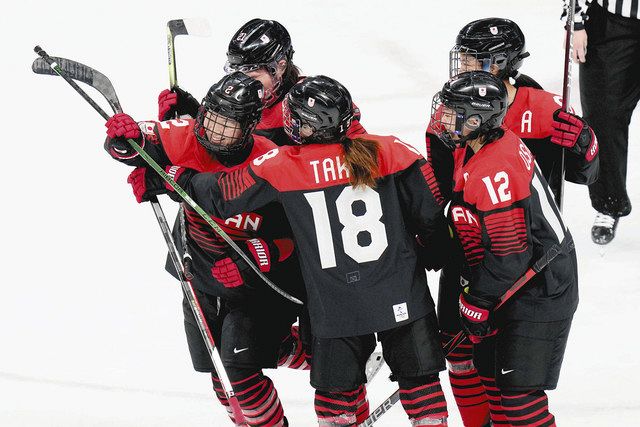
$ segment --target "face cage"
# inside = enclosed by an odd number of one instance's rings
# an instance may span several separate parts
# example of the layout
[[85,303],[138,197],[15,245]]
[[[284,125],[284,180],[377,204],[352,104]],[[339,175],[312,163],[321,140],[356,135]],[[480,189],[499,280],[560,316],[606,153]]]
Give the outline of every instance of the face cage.
[[[465,71],[481,71],[490,72],[491,65],[495,64],[501,72],[497,76],[501,78],[506,66],[506,57],[505,53],[493,54],[482,53],[472,49],[469,49],[459,45],[455,45],[450,51],[449,55],[450,59],[449,63],[450,75],[450,79]],[[469,64],[470,60],[476,61],[476,64]],[[473,66],[471,69],[469,65]]]
[[[241,123],[233,119],[225,117],[220,113],[213,110],[207,110],[204,106],[200,106],[194,126],[197,141],[207,149],[219,155],[232,155],[241,151],[245,148],[251,134],[257,122],[246,124]],[[209,111],[215,115],[212,120],[207,114]],[[207,130],[214,139],[210,140]],[[239,136],[233,136],[239,131]],[[222,144],[228,140],[229,144]],[[230,140],[235,138],[235,142]]]
[[[457,110],[446,106],[443,102],[440,91],[433,96],[431,111],[431,127],[440,140],[447,146],[452,149],[464,146],[469,136],[463,136],[462,131],[466,120],[465,115],[465,111],[461,109]],[[453,132],[448,129],[452,127],[454,129]],[[454,139],[452,135],[456,135],[458,138]],[[445,109],[450,110],[448,115]]]

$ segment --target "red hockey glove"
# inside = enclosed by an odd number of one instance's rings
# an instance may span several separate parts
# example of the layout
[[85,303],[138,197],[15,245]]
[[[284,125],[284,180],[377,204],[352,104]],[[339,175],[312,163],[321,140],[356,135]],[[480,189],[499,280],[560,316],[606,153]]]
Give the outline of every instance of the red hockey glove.
[[551,142],[566,148],[579,155],[589,154],[587,151],[594,141],[595,136],[585,120],[574,114],[559,109],[554,112],[553,116],[554,120],[552,124],[553,129],[551,135]]
[[104,144],[105,149],[114,159],[121,160],[125,160],[133,158],[138,154],[127,141],[127,139],[132,139],[142,146],[145,145],[138,124],[128,115],[124,113],[118,113],[113,116],[107,121],[105,125],[107,129],[107,137]]
[[[273,263],[278,262],[282,262],[290,257],[293,251],[294,245],[292,240],[288,238],[274,240],[268,244],[262,239],[258,238],[254,238],[239,244],[240,248],[252,259],[262,272],[270,272]],[[211,271],[214,278],[228,288],[233,288],[245,285],[250,286],[256,283],[256,275],[252,269],[236,252],[229,256],[216,261]]]
[[491,317],[492,311],[494,304],[482,298],[474,296],[468,292],[468,288],[464,288],[466,289],[461,293],[459,301],[459,311],[462,325],[470,340],[474,344],[479,343],[482,339],[496,334],[498,332],[492,327]]
[[191,94],[177,87],[172,90],[166,89],[161,92],[158,97],[158,119],[162,121],[168,120],[187,115],[195,119],[200,104]]
[[[132,186],[133,192],[138,203],[148,201],[154,196],[173,192],[173,188],[157,173],[152,169],[145,167],[137,167],[128,177],[127,182]],[[172,165],[165,168],[165,170],[175,181],[188,169]],[[171,197],[179,201],[179,197]]]

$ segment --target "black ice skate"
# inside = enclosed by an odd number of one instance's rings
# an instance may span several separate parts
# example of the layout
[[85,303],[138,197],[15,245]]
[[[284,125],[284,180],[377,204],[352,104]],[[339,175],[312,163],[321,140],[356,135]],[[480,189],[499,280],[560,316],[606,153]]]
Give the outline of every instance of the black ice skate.
[[598,212],[595,219],[591,232],[593,242],[600,245],[604,245],[610,243],[615,236],[616,229],[619,221],[619,217],[614,217]]

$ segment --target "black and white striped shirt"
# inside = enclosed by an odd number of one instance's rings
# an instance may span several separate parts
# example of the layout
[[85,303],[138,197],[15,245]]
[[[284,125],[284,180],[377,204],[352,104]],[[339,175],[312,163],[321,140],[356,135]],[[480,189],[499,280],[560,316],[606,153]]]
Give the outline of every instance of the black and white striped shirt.
[[[620,16],[629,18],[640,19],[639,9],[640,7],[640,0],[595,0],[599,5],[609,12]],[[576,0],[576,4],[574,18],[574,29],[579,30],[584,28],[584,23],[587,18],[586,14],[588,5],[592,3],[594,0]],[[569,0],[564,0],[564,10],[563,17],[566,16],[566,11],[569,4]]]

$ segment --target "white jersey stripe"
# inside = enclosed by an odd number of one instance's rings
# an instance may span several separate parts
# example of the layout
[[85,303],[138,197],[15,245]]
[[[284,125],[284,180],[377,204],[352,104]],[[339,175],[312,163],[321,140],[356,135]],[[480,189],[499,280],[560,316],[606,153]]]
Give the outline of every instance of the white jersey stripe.
[[564,240],[567,230],[564,226],[563,222],[558,209],[549,192],[548,194],[540,179],[541,174],[537,164],[535,164],[535,169],[532,181],[532,184],[538,194],[538,196],[544,217],[551,227],[556,235],[557,239],[560,243]]

